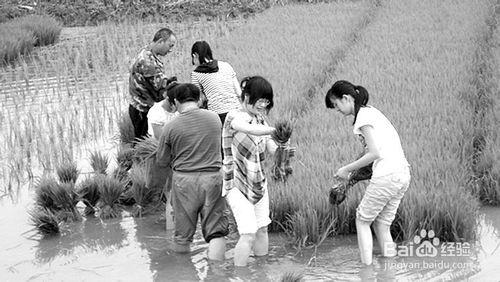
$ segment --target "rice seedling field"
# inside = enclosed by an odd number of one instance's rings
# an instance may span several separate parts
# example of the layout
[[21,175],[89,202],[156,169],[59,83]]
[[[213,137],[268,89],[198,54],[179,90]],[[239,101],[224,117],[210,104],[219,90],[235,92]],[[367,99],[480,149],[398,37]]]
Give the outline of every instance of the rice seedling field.
[[[471,188],[468,184],[470,175],[468,159],[471,155],[472,112],[464,111],[463,91],[467,91],[476,48],[482,43],[476,35],[487,28],[485,21],[493,2],[470,2],[457,6],[445,2],[421,1],[384,1],[376,19],[367,28],[358,43],[351,49],[335,71],[330,76],[330,81],[345,79],[365,85],[371,94],[370,103],[385,113],[399,131],[408,160],[412,167],[412,183],[401,205],[394,227],[402,238],[409,239],[418,228],[434,229],[444,240],[473,240],[478,202],[471,195]],[[299,199],[290,206],[301,206],[293,220],[304,224],[292,224],[301,237],[321,228],[321,224],[331,216],[331,209],[322,197],[331,177],[340,165],[353,159],[362,148],[350,133],[350,122],[332,114],[319,106],[316,111],[311,111],[299,121],[296,131],[303,133],[297,136],[298,147],[321,148],[316,150],[299,150],[298,154],[305,167],[297,166],[297,179],[306,179],[313,171],[317,176],[312,184],[302,183],[300,190],[291,188],[287,191],[291,199]],[[348,233],[354,230],[355,209],[361,198],[363,187],[353,190],[346,204],[337,211],[337,232]],[[321,104],[323,97],[318,97],[312,104]],[[320,92],[325,93],[330,85],[326,85]]]
[[[337,169],[360,154],[362,147],[351,131],[351,120],[325,108],[324,96],[335,80],[345,79],[366,87],[370,94],[370,104],[381,110],[393,123],[400,135],[407,158],[411,165],[412,183],[401,204],[392,230],[399,240],[411,240],[420,229],[433,229],[441,241],[472,242],[477,238],[477,226],[480,198],[474,190],[477,185],[477,164],[473,161],[477,114],[471,104],[471,95],[477,95],[476,82],[479,57],[486,59],[491,107],[486,111],[482,125],[487,132],[481,154],[488,173],[480,176],[490,179],[489,198],[499,198],[499,136],[494,127],[498,122],[498,71],[500,64],[497,49],[487,49],[500,41],[498,28],[489,21],[498,17],[495,9],[499,1],[365,0],[273,7],[253,19],[230,22],[214,21],[168,24],[178,36],[178,44],[166,60],[167,75],[177,75],[180,81],[189,81],[191,44],[198,40],[207,40],[212,47],[216,59],[228,62],[233,66],[239,79],[248,75],[262,75],[272,83],[276,98],[275,106],[270,115],[271,122],[285,120],[294,125],[290,142],[297,150],[292,161],[293,173],[286,182],[274,182],[270,184],[271,231],[285,231],[298,246],[319,245],[327,236],[355,233],[355,211],[367,183],[356,184],[340,206],[330,206],[327,194]],[[5,110],[0,115],[0,163],[1,195],[13,195],[21,187],[47,173],[55,173],[59,165],[69,160],[91,161],[91,152],[108,155],[113,161],[118,145],[118,124],[128,105],[128,67],[137,50],[148,43],[157,28],[165,24],[102,24],[78,40],[64,39],[57,45],[40,49],[24,62],[3,68],[0,73],[0,102]],[[482,49],[488,53],[487,57],[478,56]]]

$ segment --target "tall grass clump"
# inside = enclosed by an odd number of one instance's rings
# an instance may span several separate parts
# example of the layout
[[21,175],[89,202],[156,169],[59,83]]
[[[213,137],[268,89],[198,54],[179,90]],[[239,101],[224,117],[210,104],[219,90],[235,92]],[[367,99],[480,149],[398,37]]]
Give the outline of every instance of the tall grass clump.
[[28,54],[33,50],[36,40],[31,32],[22,28],[18,27],[11,26],[5,25],[0,25],[0,37],[3,40],[0,40],[0,65],[7,65],[15,61],[19,56]]
[[58,39],[62,29],[62,25],[55,19],[51,17],[44,15],[30,15],[23,17],[14,19],[10,24],[18,26],[31,32],[36,39],[35,46],[43,46],[50,45],[56,42]]
[[55,43],[59,37],[62,27],[56,20],[47,16],[33,15],[22,17],[0,24],[0,38],[3,38],[0,42],[0,53],[1,65],[6,65],[15,61],[19,56],[28,54],[32,51],[34,47],[48,45]]

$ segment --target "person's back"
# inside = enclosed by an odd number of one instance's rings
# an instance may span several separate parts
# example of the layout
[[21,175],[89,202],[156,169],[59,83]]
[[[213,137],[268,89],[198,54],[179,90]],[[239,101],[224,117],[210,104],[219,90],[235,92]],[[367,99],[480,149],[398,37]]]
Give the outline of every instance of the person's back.
[[365,125],[370,125],[373,127],[374,141],[379,153],[379,158],[373,162],[373,177],[383,176],[391,173],[398,172],[403,168],[409,165],[405,157],[398,133],[397,132],[391,122],[377,109],[370,106],[360,107],[352,133],[361,135],[360,128]]
[[221,61],[214,61],[212,62],[218,67],[218,71],[212,72],[203,72],[193,71],[191,75],[192,80],[197,86],[198,84],[206,96],[208,101],[208,109],[220,114],[226,113],[229,111],[240,107],[240,103],[237,91],[235,89],[235,82],[236,76],[234,70],[228,63]]
[[221,155],[220,151],[221,141],[221,124],[218,115],[210,111],[196,108],[180,114],[164,127],[161,142],[168,142],[172,156],[172,167],[174,171],[184,172],[209,171],[218,171],[221,167]]
[[165,168],[171,165],[173,170],[172,183],[172,201],[175,217],[174,250],[178,252],[189,252],[198,221],[200,217],[203,237],[208,244],[208,258],[212,260],[223,260],[225,252],[225,237],[228,233],[228,222],[224,212],[226,206],[221,194],[222,189],[221,158],[220,148],[221,144],[221,123],[217,114],[199,108],[200,90],[193,84],[175,84],[169,86],[167,93],[169,102],[174,103],[179,115],[163,128],[156,154],[156,165]]

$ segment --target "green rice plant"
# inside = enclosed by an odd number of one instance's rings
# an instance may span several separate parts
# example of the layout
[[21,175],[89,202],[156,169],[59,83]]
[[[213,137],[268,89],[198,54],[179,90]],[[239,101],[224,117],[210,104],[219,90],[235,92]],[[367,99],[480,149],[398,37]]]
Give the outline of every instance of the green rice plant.
[[28,16],[17,18],[10,23],[10,24],[18,26],[32,32],[36,40],[35,46],[42,46],[49,45],[55,43],[58,39],[62,29],[62,25],[53,18],[45,15],[28,15]]
[[134,143],[135,139],[135,134],[133,125],[129,115],[128,112],[123,112],[120,116],[117,122],[118,130],[119,133],[118,138],[121,143],[125,145],[130,144],[130,145]]
[[284,144],[289,141],[293,131],[293,128],[291,122],[287,120],[278,120],[274,125],[275,129],[276,129],[271,135],[274,141],[280,144]]
[[67,183],[76,183],[77,179],[79,175],[79,171],[75,162],[73,161],[64,161],[56,167],[56,172],[58,176],[60,182]]
[[41,235],[46,236],[51,236],[56,235],[60,233],[60,221],[55,213],[53,213],[50,209],[42,208],[37,208],[29,212],[31,223],[38,231]]
[[109,164],[109,160],[108,156],[107,156],[102,153],[98,151],[92,151],[90,155],[90,164],[95,173],[100,174],[106,174]]
[[135,201],[132,214],[136,217],[140,217],[152,209],[152,205],[157,204],[154,199],[159,199],[158,193],[154,190],[146,186],[147,168],[143,165],[134,165],[130,171],[130,178],[132,183],[131,188],[132,195]]
[[77,192],[79,196],[82,201],[86,206],[84,213],[87,216],[93,215],[95,213],[97,204],[100,198],[99,189],[99,176],[96,176],[87,178],[79,184]]
[[[59,183],[53,178],[48,176],[44,176],[36,182],[34,186],[35,188],[35,203],[39,206],[53,211],[57,211],[61,209],[61,208],[58,204],[56,193],[58,191]],[[63,197],[62,202],[70,198]],[[62,195],[65,196],[65,194]]]
[[[484,19],[490,9],[491,2],[472,1],[455,6],[448,1],[437,3],[430,1],[385,1],[382,13],[393,16],[376,18],[345,53],[344,58],[328,77],[329,82],[317,91],[323,95],[312,99],[313,105],[324,105],[324,95],[336,79],[345,79],[366,87],[370,95],[369,103],[382,111],[391,121],[399,133],[406,156],[411,165],[412,182],[400,205],[399,215],[393,223],[393,232],[404,240],[410,239],[421,226],[436,231],[436,235],[443,241],[474,240],[476,229],[475,215],[479,206],[468,190],[470,172],[467,164],[472,152],[470,134],[472,130],[470,113],[465,110],[458,94],[465,89],[470,78],[477,33],[484,28]],[[272,212],[280,223],[288,219],[299,237],[311,239],[319,237],[312,233],[322,231],[320,223],[337,218],[336,233],[354,233],[356,209],[363,195],[365,183],[357,185],[348,192],[346,201],[336,208],[327,205],[327,187],[331,187],[331,180],[338,168],[351,161],[359,149],[359,141],[352,134],[352,119],[346,119],[322,106],[308,112],[296,122],[294,140],[303,147],[296,153],[300,166],[293,167],[296,178],[294,185],[280,185],[278,189],[270,190],[270,199],[276,199]],[[446,17],[447,27],[441,25],[444,11],[450,12],[450,6],[454,12]],[[438,32],[431,32],[438,26],[443,29]],[[427,81],[440,81],[433,84]],[[401,25],[403,21],[411,24]],[[443,73],[443,66],[448,66]]]
[[152,157],[154,157],[158,148],[159,142],[156,138],[148,136],[143,139],[142,139],[135,141],[134,150],[134,158],[137,162],[142,163],[146,160]]
[[122,171],[127,171],[132,167],[135,153],[133,148],[130,146],[126,145],[124,146],[120,146],[120,147],[116,155],[116,158],[118,166]]
[[119,198],[122,193],[123,189],[123,183],[112,177],[102,174],[98,174],[95,181],[98,183],[99,190],[100,200],[98,204],[99,212],[99,217],[103,219],[115,218],[119,216],[120,209],[119,204]]
[[8,25],[0,25],[0,38],[3,38],[0,42],[0,65],[6,65],[11,63],[15,61],[20,55],[24,55],[29,53],[34,49],[35,39],[32,32],[21,28]]
[[59,183],[53,178],[45,176],[36,183],[35,188],[35,202],[39,207],[47,209],[56,214],[59,219],[65,221],[81,221],[81,216],[76,208],[78,198],[72,183]]

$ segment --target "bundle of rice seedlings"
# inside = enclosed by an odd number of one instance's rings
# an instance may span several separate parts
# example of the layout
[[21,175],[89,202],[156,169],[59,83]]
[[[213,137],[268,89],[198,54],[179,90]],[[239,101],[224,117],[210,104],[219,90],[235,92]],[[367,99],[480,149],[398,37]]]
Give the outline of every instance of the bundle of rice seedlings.
[[135,161],[141,163],[145,161],[147,159],[151,157],[154,157],[158,148],[159,144],[159,142],[156,138],[148,136],[147,138],[141,139],[135,141],[134,150],[134,157]]
[[116,160],[117,160],[118,168],[122,170],[123,171],[128,171],[132,166],[134,158],[135,151],[134,150],[131,146],[121,146],[117,153]]
[[102,219],[115,218],[119,216],[119,199],[123,189],[123,183],[116,179],[112,177],[101,174],[96,176],[96,180],[98,184],[99,190],[100,199],[98,207],[99,209],[99,215]]
[[65,161],[63,162],[57,166],[56,171],[57,174],[60,182],[67,183],[76,183],[79,173],[79,171],[75,162],[73,161]]
[[90,162],[91,166],[95,173],[102,174],[106,174],[107,169],[109,165],[109,158],[100,152],[98,151],[92,151],[90,157]]
[[130,119],[128,112],[124,112],[119,119],[118,122],[119,135],[118,138],[122,145],[123,144],[128,144],[132,145],[135,139],[135,134],[133,125],[131,120]]
[[35,204],[40,207],[48,209],[52,211],[58,211],[59,208],[54,201],[56,190],[58,190],[59,184],[55,179],[49,176],[43,176],[40,180],[35,183]]
[[61,190],[60,195],[66,194],[69,199],[64,205],[61,203],[62,208],[58,214],[58,218],[63,221],[81,221],[82,217],[78,210],[76,206],[79,200],[78,194],[76,192],[75,187],[73,183],[60,183],[59,185]]
[[295,148],[289,147],[288,142],[290,138],[293,131],[292,125],[289,121],[283,120],[279,120],[275,125],[276,129],[271,136],[278,146],[274,156],[274,160],[272,168],[272,177],[276,180],[283,181],[287,180],[288,175],[292,174],[293,170],[290,165],[290,160],[295,154]]
[[146,167],[139,165],[134,165],[130,172],[130,176],[132,184],[131,189],[132,195],[135,201],[132,214],[136,217],[140,217],[149,210],[151,210],[156,194],[154,190],[147,187],[146,182],[147,171]]
[[276,129],[272,134],[271,136],[276,143],[280,144],[284,144],[288,142],[290,138],[293,131],[292,125],[290,121],[284,120],[279,120],[279,121],[275,123],[275,129]]
[[35,202],[40,208],[44,208],[56,214],[60,220],[69,221],[77,221],[81,220],[81,216],[76,208],[76,205],[78,201],[78,197],[74,189],[74,185],[71,183],[58,183],[54,178],[44,177],[36,184],[35,193]]
[[81,199],[86,206],[84,212],[85,215],[87,216],[95,214],[96,208],[98,202],[100,197],[99,192],[99,183],[97,180],[98,176],[95,177],[87,178],[79,185],[78,194]]
[[55,213],[48,209],[39,207],[29,212],[31,223],[43,236],[48,236],[55,235],[60,233],[60,221]]

